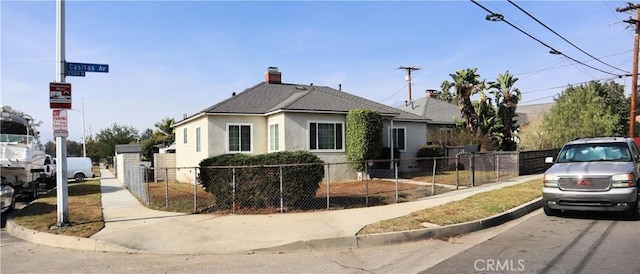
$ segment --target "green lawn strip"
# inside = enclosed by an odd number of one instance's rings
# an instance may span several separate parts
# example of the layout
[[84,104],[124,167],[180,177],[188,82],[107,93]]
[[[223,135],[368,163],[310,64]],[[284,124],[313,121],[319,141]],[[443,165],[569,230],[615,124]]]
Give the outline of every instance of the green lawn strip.
[[421,224],[425,222],[443,226],[446,225],[462,223],[492,216],[503,212],[535,199],[541,196],[542,179],[536,179],[524,183],[474,195],[459,201],[452,202],[431,208],[412,213],[408,215],[375,223],[367,226],[361,230],[358,234],[370,234],[377,233],[401,231],[424,228]]
[[102,210],[100,184],[100,180],[91,180],[80,183],[69,183],[68,188],[68,205],[69,221],[72,225],[63,229],[50,230],[57,222],[57,204],[56,191],[54,190],[47,194],[42,196],[26,207],[17,211],[13,217],[13,221],[17,224],[24,227],[38,231],[56,234],[81,237],[87,238],[101,230],[104,226]]

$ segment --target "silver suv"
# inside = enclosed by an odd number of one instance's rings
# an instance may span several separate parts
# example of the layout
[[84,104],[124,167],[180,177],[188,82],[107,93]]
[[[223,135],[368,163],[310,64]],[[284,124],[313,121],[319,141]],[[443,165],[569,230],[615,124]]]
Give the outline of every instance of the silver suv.
[[558,215],[562,210],[628,212],[633,218],[637,219],[640,200],[638,186],[640,175],[640,150],[632,138],[612,137],[604,138],[591,138],[575,140],[564,145],[554,163],[552,157],[545,158],[545,162],[554,164],[544,173],[543,206],[545,214],[550,216]]

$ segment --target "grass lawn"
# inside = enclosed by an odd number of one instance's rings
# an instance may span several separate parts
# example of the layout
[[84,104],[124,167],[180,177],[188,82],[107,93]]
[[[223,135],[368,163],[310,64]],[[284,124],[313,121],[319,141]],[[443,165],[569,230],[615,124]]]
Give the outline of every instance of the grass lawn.
[[402,231],[423,228],[425,227],[420,224],[424,222],[440,225],[447,225],[461,223],[469,221],[477,220],[495,215],[516,207],[520,205],[533,200],[541,196],[542,179],[536,179],[520,184],[488,192],[480,193],[459,201],[453,202],[412,213],[408,215],[372,224],[362,229],[358,234],[369,234],[387,232]]
[[100,180],[90,180],[80,183],[69,183],[68,188],[68,203],[69,221],[73,224],[65,229],[51,230],[50,227],[56,225],[57,221],[57,204],[56,191],[54,190],[48,194],[42,196],[31,204],[16,212],[13,217],[14,222],[21,226],[43,232],[82,237],[88,237],[100,231],[104,226],[102,210],[100,184]]

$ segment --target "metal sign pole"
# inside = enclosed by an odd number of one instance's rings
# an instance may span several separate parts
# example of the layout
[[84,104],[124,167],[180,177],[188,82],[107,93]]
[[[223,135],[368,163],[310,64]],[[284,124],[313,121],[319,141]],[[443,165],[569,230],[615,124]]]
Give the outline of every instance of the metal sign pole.
[[[60,136],[56,138],[56,158],[57,163],[56,167],[57,205],[57,227],[69,226],[68,198],[67,177],[67,156],[66,137]],[[56,81],[60,83],[65,83],[65,6],[64,0],[57,0],[56,3]]]

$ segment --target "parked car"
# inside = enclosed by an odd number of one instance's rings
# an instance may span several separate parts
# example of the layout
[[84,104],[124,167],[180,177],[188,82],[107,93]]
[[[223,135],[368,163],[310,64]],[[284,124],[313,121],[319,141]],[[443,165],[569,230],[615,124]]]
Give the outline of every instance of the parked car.
[[543,207],[545,214],[551,216],[560,214],[562,210],[591,211],[621,212],[625,211],[637,219],[640,200],[638,186],[640,175],[640,150],[633,138],[611,137],[605,138],[589,138],[572,141],[564,145],[554,163],[552,157],[545,158],[545,162],[554,164],[544,173],[543,200]]
[[1,212],[3,213],[6,211],[14,210],[16,194],[14,189],[11,185],[10,183],[6,183],[3,176],[2,181],[0,185],[0,198]]
[[69,179],[73,178],[75,181],[80,182],[84,181],[87,178],[92,178],[96,176],[92,171],[92,163],[90,158],[86,157],[67,157],[67,178]]

